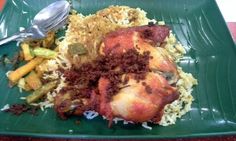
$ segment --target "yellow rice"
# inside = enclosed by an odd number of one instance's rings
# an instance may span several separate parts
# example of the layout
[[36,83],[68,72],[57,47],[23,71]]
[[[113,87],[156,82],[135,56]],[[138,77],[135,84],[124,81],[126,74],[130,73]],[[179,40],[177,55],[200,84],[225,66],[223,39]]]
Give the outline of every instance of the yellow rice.
[[[157,20],[151,19],[147,19],[146,12],[138,8],[132,8],[125,6],[111,6],[91,15],[85,16],[81,14],[73,13],[69,18],[69,24],[64,38],[62,41],[58,41],[59,53],[60,55],[54,60],[49,60],[47,64],[50,71],[55,70],[59,67],[67,68],[71,68],[71,62],[66,54],[68,45],[72,43],[81,43],[87,47],[89,51],[89,55],[90,59],[95,59],[97,56],[97,50],[105,34],[111,31],[113,31],[119,28],[146,25],[151,21],[155,23]],[[193,85],[197,85],[197,80],[189,73],[184,72],[179,66],[178,71],[180,75],[180,78],[177,83],[177,87],[180,94],[180,98],[170,104],[165,106],[164,110],[164,114],[159,124],[165,126],[175,124],[176,120],[191,110],[191,104],[194,99],[191,94]],[[170,33],[169,37],[165,39],[167,43],[165,47],[168,52],[173,59],[177,62],[186,52],[184,48],[176,39],[174,34]],[[48,94],[48,101],[53,101],[53,98],[56,94],[55,90],[54,92]],[[83,63],[89,59],[85,57],[77,57],[76,59]],[[59,91],[62,86],[66,85],[61,78],[61,83],[58,87],[56,91]],[[164,26],[165,22],[163,21],[158,21],[157,23]],[[59,75],[54,74],[55,80]],[[146,123],[144,125],[146,128]]]

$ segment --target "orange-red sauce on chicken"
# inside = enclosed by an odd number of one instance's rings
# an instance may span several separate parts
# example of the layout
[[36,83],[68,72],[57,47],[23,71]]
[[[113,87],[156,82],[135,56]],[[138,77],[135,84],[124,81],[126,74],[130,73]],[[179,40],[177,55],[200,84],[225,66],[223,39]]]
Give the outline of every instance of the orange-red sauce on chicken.
[[164,77],[156,73],[150,72],[146,74],[145,79],[138,82],[135,79],[133,74],[126,74],[129,80],[128,80],[127,84],[121,86],[121,88],[118,93],[113,96],[112,97],[111,101],[104,100],[108,92],[110,85],[109,79],[104,78],[100,78],[98,88],[101,95],[101,99],[100,104],[103,105],[100,109],[100,114],[105,115],[108,119],[112,119],[112,117],[120,117],[126,120],[136,122],[143,122],[151,120],[159,113],[162,111],[165,105],[172,102],[179,97],[176,89],[168,84]]
[[150,59],[150,61],[149,65],[150,69],[156,70],[164,72],[169,72],[175,74],[173,75],[177,75],[177,72],[176,65],[168,54],[167,51],[160,47],[155,46],[159,45],[164,42],[164,40],[169,34],[169,28],[166,26],[161,26],[153,25],[151,26],[132,27],[130,28],[124,29],[120,29],[116,31],[109,33],[105,38],[100,48],[100,53],[104,55],[113,54],[121,54],[131,49],[135,49],[136,50],[140,53],[142,54],[143,52],[148,51],[151,53],[152,59]]

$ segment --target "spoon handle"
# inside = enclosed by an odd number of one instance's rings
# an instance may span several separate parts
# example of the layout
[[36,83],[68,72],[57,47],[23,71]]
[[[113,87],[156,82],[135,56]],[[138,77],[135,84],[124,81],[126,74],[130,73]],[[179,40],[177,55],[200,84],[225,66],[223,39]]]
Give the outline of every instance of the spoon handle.
[[0,40],[0,45],[6,44],[7,43],[11,41],[17,40],[20,36],[19,34],[15,34],[15,35],[1,39]]
[[29,36],[29,34],[23,32],[19,32],[19,33],[13,35],[9,37],[6,37],[2,39],[0,39],[0,46],[7,43],[12,41],[16,41],[20,39],[25,38]]

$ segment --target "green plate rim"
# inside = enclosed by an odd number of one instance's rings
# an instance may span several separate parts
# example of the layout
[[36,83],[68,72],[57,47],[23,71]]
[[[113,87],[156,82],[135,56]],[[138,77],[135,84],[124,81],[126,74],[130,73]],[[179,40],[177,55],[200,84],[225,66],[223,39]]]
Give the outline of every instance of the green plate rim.
[[[6,131],[0,131],[0,135],[13,136],[18,136],[33,137],[52,138],[57,138],[61,139],[61,138],[80,139],[166,139],[185,138],[207,137],[211,137],[216,136],[214,137],[221,136],[236,135],[236,131],[214,132],[210,133],[199,133],[180,135],[170,135],[167,137],[168,136],[156,135],[144,135],[146,134],[138,135],[102,135],[76,134],[67,134],[61,133],[63,134],[47,133],[38,133],[26,132]],[[213,0],[213,1],[216,6],[217,13],[218,11],[220,15],[220,18],[224,19],[223,21],[223,25],[226,30],[227,34],[231,35],[230,36],[230,40],[234,43],[234,47],[236,50],[236,42],[234,41],[226,22],[221,12],[217,3],[216,4],[216,0]],[[1,13],[5,8],[6,10],[6,6],[7,0],[0,12]]]
[[81,139],[168,139],[185,138],[189,138],[204,137],[223,136],[232,135],[236,135],[236,131],[232,131],[228,132],[222,132],[216,133],[218,132],[212,133],[203,133],[180,135],[171,135],[167,137],[154,135],[121,135],[92,135],[74,134],[52,134],[40,133],[22,132],[0,132],[0,135],[4,135],[19,136],[34,137],[53,138],[62,138]]

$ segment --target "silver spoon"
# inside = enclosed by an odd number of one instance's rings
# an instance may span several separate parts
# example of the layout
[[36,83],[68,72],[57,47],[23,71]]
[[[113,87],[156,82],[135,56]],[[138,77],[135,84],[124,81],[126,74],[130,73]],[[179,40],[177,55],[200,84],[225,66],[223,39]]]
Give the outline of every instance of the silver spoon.
[[70,9],[70,5],[67,1],[63,0],[61,0],[53,3],[43,9],[37,14],[36,15],[33,20],[32,23],[31,27],[15,34],[9,37],[4,38],[0,40],[0,45],[2,45],[11,41],[20,41],[27,38],[37,39],[44,38],[46,35],[48,31],[56,30],[62,27],[66,22],[67,18],[69,14]]

